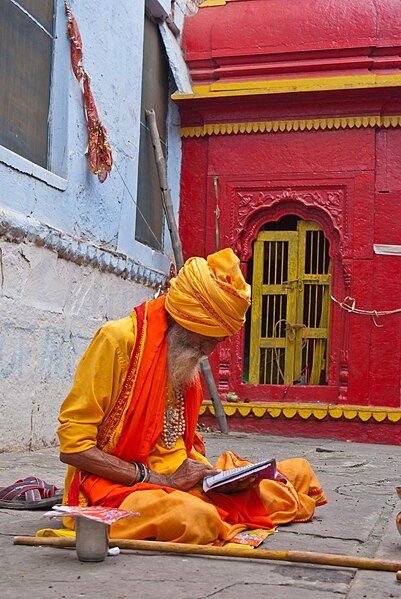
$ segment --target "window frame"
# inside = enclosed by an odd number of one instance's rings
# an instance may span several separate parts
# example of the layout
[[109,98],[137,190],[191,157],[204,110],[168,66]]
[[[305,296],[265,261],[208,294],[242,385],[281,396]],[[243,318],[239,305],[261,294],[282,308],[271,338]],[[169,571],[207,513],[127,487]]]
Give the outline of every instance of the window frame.
[[[153,251],[164,253],[165,244],[165,216],[163,206],[163,200],[157,175],[157,168],[145,114],[146,109],[153,107],[146,104],[149,99],[149,92],[144,92],[144,84],[145,60],[149,53],[149,48],[145,46],[146,42],[146,28],[152,27],[151,41],[157,39],[160,52],[158,62],[160,66],[164,65],[167,70],[164,74],[166,87],[164,91],[165,95],[165,104],[162,125],[158,114],[156,116],[165,160],[167,167],[168,154],[167,150],[168,146],[169,128],[168,124],[169,112],[170,82],[169,62],[164,43],[157,22],[149,12],[145,11],[143,30],[143,43],[141,95],[138,169],[137,190],[137,205],[134,232],[135,241],[148,247]],[[147,214],[139,194],[144,191],[142,176],[149,152],[155,182],[154,187],[146,191],[152,192],[148,195],[152,200],[150,207],[151,211],[158,209],[157,219],[161,221],[155,224],[160,225],[160,239],[151,226],[152,220],[148,221],[143,214]],[[158,195],[160,204],[159,208],[154,201]],[[148,229],[154,237],[154,241],[149,234]],[[163,82],[160,78],[159,83]]]
[[59,190],[66,190],[68,185],[67,176],[67,150],[68,112],[68,79],[67,75],[69,67],[69,47],[66,32],[64,4],[59,0],[54,0],[54,27],[49,107],[48,120],[48,140],[47,169],[29,160],[0,144],[0,162],[16,170],[29,175]]

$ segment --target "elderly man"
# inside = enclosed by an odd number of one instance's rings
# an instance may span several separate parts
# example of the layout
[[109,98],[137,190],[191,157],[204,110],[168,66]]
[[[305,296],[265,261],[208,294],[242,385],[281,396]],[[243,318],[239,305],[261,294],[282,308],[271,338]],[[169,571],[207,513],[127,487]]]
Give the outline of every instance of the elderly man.
[[200,360],[211,354],[219,342],[234,334],[242,327],[250,301],[250,287],[243,278],[238,259],[230,249],[224,249],[206,258],[191,258],[172,281],[166,296],[146,302],[135,309],[129,317],[107,323],[99,330],[78,366],[74,386],[61,407],[59,434],[61,449],[60,460],[69,465],[65,485],[64,503],[71,505],[99,505],[131,510],[140,513],[140,517],[123,519],[111,526],[111,536],[119,538],[150,539],[203,544],[229,539],[246,528],[272,528],[279,523],[308,520],[313,516],[315,506],[325,503],[325,497],[309,464],[300,458],[279,463],[279,470],[288,480],[267,480],[229,494],[202,491],[201,484],[204,477],[244,463],[230,451],[222,455],[214,468],[196,448],[196,425],[202,397],[199,375]]

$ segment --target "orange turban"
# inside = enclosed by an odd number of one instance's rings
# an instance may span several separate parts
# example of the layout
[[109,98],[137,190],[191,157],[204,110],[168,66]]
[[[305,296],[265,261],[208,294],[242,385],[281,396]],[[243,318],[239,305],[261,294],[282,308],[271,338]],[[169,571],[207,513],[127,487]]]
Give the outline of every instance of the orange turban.
[[177,323],[190,331],[207,336],[213,336],[217,337],[230,336],[237,332],[245,322],[245,315],[250,303],[251,287],[246,282],[241,272],[239,259],[229,247],[208,256],[206,260],[199,257],[189,258],[176,277],[171,280],[169,289],[166,296],[165,305],[167,311]]

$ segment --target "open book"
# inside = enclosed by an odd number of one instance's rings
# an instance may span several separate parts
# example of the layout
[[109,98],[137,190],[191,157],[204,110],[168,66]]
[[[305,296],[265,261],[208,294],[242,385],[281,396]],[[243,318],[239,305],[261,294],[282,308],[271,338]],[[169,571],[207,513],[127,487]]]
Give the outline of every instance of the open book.
[[224,487],[232,482],[253,477],[260,480],[265,479],[272,479],[276,478],[276,459],[271,459],[224,471],[216,475],[205,477],[203,480],[203,491],[206,492],[212,490],[224,493]]

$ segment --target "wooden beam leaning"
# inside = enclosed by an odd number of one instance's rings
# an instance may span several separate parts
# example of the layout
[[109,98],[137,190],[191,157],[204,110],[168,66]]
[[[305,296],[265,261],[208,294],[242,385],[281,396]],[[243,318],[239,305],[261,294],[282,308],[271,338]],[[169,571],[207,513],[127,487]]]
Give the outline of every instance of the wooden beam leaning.
[[[177,272],[181,269],[184,264],[182,246],[178,231],[177,225],[175,220],[173,204],[170,191],[167,180],[167,175],[165,159],[163,153],[158,130],[155,112],[152,108],[151,110],[146,110],[146,116],[153,146],[160,187],[162,196],[162,201],[168,227],[170,232],[173,251],[176,264]],[[201,370],[204,377],[215,409],[215,413],[221,433],[227,434],[228,430],[227,420],[210,366],[208,359],[201,361]]]
[[177,225],[175,220],[173,204],[170,191],[167,180],[167,173],[166,164],[160,140],[155,111],[153,110],[145,110],[152,144],[154,151],[155,159],[162,199],[163,208],[171,237],[172,247],[176,264],[177,271],[181,269],[184,263],[182,250],[182,246],[178,231]]
[[[238,548],[212,547],[214,546],[151,541],[143,541],[127,539],[110,539],[109,546],[127,550],[148,551],[177,554],[198,555],[235,558],[256,559],[272,561],[281,561],[312,564],[371,570],[396,572],[401,571],[401,561],[397,561],[374,558],[368,558],[337,554],[331,554],[303,551],[286,551],[257,549],[253,550],[239,546]],[[15,536],[14,545],[45,546],[50,546],[62,548],[75,548],[75,537],[45,537]]]

